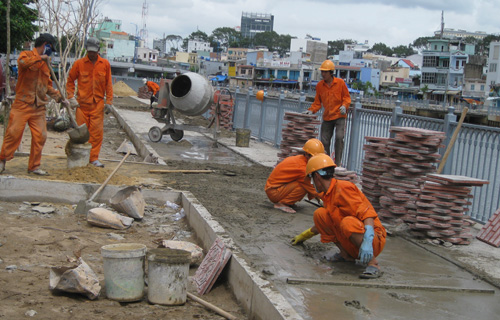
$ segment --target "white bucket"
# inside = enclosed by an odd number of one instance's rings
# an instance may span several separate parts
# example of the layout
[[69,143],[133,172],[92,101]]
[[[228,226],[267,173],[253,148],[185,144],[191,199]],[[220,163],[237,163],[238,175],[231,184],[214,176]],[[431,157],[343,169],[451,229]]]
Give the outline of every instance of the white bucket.
[[187,284],[191,255],[188,251],[166,248],[151,249],[148,253],[148,301],[153,304],[168,305],[181,305],[185,304],[187,295]]
[[92,147],[90,143],[78,144],[71,143],[71,141],[68,141],[65,148],[65,152],[67,156],[67,166],[69,169],[77,167],[86,167],[89,163],[91,149]]
[[112,244],[101,247],[101,253],[103,257],[103,265],[105,281],[106,295],[109,299],[125,302],[136,301],[141,300],[144,295],[144,259],[146,252],[146,246],[141,244],[133,243],[124,243],[120,244]]

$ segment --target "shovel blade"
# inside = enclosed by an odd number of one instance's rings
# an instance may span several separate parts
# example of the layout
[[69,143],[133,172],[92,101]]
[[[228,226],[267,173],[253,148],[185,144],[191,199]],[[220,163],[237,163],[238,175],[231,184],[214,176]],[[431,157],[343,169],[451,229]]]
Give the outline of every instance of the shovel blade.
[[73,143],[80,144],[86,143],[89,139],[89,132],[87,127],[85,123],[75,128],[70,129],[68,132],[70,139]]

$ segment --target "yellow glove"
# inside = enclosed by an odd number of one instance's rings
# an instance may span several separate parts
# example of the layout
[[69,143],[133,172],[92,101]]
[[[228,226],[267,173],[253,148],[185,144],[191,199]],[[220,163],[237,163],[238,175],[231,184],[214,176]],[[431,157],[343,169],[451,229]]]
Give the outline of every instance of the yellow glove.
[[310,228],[306,230],[299,235],[294,237],[292,240],[292,245],[296,245],[301,243],[307,240],[316,235],[316,234],[311,231],[311,228]]

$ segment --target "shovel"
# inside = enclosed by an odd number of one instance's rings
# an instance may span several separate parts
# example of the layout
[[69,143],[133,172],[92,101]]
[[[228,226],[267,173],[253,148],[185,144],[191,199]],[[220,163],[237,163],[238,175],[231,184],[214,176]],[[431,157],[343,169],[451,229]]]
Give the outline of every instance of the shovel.
[[76,214],[87,214],[87,212],[91,209],[99,207],[99,203],[97,203],[93,201],[101,191],[102,191],[109,181],[131,153],[132,149],[129,149],[121,161],[102,184],[94,193],[88,200],[80,200],[77,205],[74,212]]
[[[65,106],[69,115],[70,121],[74,128],[70,129],[68,132],[71,142],[77,144],[81,144],[86,143],[89,139],[89,132],[85,123],[80,126],[78,126],[73,114],[68,106]],[[52,68],[47,61],[47,64],[58,90],[65,100],[67,98],[63,94],[63,92]]]

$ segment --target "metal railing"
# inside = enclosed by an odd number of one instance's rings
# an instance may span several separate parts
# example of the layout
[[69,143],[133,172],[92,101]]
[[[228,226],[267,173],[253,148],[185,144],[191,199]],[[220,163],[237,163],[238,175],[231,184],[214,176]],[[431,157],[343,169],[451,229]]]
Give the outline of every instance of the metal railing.
[[[473,200],[468,212],[472,218],[480,222],[486,222],[500,206],[500,129],[486,126],[463,124],[442,173],[465,176],[489,181],[488,185],[472,188]],[[392,111],[371,110],[362,108],[362,100],[358,97],[349,110],[346,126],[345,147],[342,162],[347,168],[361,174],[364,155],[363,145],[367,136],[376,137],[389,137],[389,127],[394,126],[415,127],[425,129],[445,132],[447,138],[443,143],[447,145],[457,125],[457,117],[454,112],[461,110],[463,106],[447,108],[447,113],[444,119],[437,119],[404,114],[400,101],[393,100],[383,107],[389,107]],[[310,107],[311,102],[306,102],[302,94],[298,100],[286,99],[283,90],[277,98],[268,97],[262,102],[256,99],[252,87],[245,93],[240,93],[238,89],[234,95],[235,101],[233,116],[233,128],[249,128],[254,136],[260,141],[268,142],[278,149],[282,138],[281,132],[286,123],[284,119],[284,112],[301,112]],[[316,114],[320,120],[322,110]],[[444,153],[445,149],[440,149],[440,153]]]

